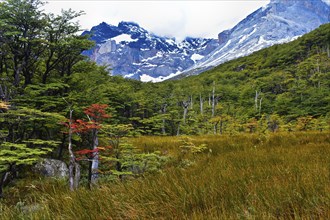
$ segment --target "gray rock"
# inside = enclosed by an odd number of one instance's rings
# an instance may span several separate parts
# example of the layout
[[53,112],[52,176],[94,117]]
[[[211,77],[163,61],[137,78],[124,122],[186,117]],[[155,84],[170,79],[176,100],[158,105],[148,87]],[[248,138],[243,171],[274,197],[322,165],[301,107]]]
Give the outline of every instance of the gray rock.
[[68,175],[69,171],[67,165],[63,161],[52,159],[43,159],[43,160],[34,165],[33,170],[34,172],[43,176],[49,177],[62,178],[66,178]]
[[[18,202],[15,207],[20,213],[22,215],[30,214],[40,211],[44,210],[43,209],[43,207],[39,204],[35,203],[37,204],[32,204],[28,205],[23,202]],[[22,217],[21,215],[22,219],[24,219],[23,216]]]

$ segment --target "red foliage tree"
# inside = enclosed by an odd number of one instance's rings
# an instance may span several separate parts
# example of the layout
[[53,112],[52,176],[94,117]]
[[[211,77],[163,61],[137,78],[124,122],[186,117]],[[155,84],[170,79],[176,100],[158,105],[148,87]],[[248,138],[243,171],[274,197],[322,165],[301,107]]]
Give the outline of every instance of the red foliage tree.
[[84,113],[90,117],[96,122],[101,122],[105,119],[111,117],[106,113],[105,109],[109,106],[105,104],[92,104],[91,106],[87,107],[84,111]]
[[95,150],[95,152],[91,153],[92,159],[91,163],[90,164],[89,175],[89,179],[90,185],[95,184],[97,180],[98,176],[98,172],[99,154],[97,148],[99,143],[98,142],[98,132],[99,128],[97,128],[103,120],[110,117],[106,112],[106,108],[109,106],[105,104],[92,104],[91,106],[87,107],[84,111],[84,112],[88,117],[91,123],[93,124],[94,128],[91,128],[92,134],[92,146],[91,150]]
[[99,152],[100,148],[98,148],[98,132],[101,127],[101,124],[105,119],[111,117],[105,112],[108,105],[104,104],[92,104],[83,111],[87,116],[89,120],[87,121],[81,119],[73,120],[71,119],[63,123],[66,127],[67,126],[72,133],[85,133],[92,132],[92,146],[88,149],[83,149],[74,153],[80,156],[74,159],[77,161],[85,159],[83,156],[87,157],[86,159],[90,162],[89,171],[89,180],[90,184],[95,184],[97,179],[98,174]]

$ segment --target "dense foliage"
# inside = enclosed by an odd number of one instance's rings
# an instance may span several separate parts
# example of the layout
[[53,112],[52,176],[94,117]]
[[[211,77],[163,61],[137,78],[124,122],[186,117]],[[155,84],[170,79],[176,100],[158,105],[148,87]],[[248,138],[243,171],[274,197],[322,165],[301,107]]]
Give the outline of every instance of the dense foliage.
[[[77,117],[83,117],[82,109],[94,103],[108,104],[111,108],[113,124],[132,124],[138,133],[152,135],[162,134],[167,135],[213,133],[233,133],[243,131],[290,129],[325,129],[329,115],[330,80],[329,43],[330,39],[329,23],[291,43],[273,46],[250,55],[221,65],[198,76],[189,77],[176,81],[168,81],[156,84],[140,82],[109,75],[106,67],[99,67],[79,54],[93,45],[87,38],[78,35],[79,26],[71,21],[81,14],[66,10],[59,16],[41,13],[42,2],[36,1],[27,1],[11,0],[2,3],[0,14],[1,18],[1,36],[0,73],[1,77],[0,90],[2,101],[10,102],[12,109],[26,108],[68,115],[68,107],[63,97],[77,110]],[[34,131],[34,136],[44,136],[38,128],[38,132]],[[308,125],[297,125],[302,121],[307,121]],[[56,139],[56,131],[54,134],[51,138]],[[287,127],[289,123],[293,126]]]

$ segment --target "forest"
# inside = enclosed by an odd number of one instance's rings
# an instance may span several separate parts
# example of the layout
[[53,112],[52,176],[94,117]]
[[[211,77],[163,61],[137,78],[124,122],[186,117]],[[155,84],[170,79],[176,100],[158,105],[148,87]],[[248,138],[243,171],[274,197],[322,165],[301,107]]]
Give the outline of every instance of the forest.
[[[131,219],[165,217],[163,218],[199,219],[207,212],[210,218],[218,216],[235,218],[239,212],[245,217],[301,217],[313,215],[320,217],[329,217],[330,198],[321,196],[325,191],[329,191],[324,182],[329,176],[324,167],[329,158],[324,155],[329,150],[330,108],[330,24],[326,24],[294,41],[264,49],[247,56],[230,61],[198,75],[156,83],[146,83],[111,75],[111,66],[99,66],[81,54],[94,46],[88,35],[80,36],[80,25],[73,21],[84,13],[65,10],[61,15],[47,14],[42,10],[43,2],[38,0],[6,0],[0,3],[0,210],[6,219],[23,219],[21,199],[28,198],[25,203],[35,204],[36,195],[32,191],[21,196],[15,195],[15,188],[24,191],[24,187],[35,185],[39,193],[53,192],[52,186],[58,188],[61,201],[67,194],[72,197],[80,195],[92,204],[87,194],[97,186],[110,184],[109,188],[99,188],[93,193],[102,195],[102,190],[110,194],[109,207],[117,210],[112,214],[97,215],[82,213],[81,219],[107,219],[118,218]],[[256,162],[248,159],[251,155],[257,156],[261,167],[264,160],[275,165],[286,166],[296,176],[306,165],[304,161],[295,160],[290,165],[288,155],[294,156],[294,148],[302,145],[296,153],[314,163],[307,155],[318,155],[315,164],[322,172],[320,183],[310,191],[297,190],[301,197],[312,198],[308,204],[288,200],[287,206],[272,210],[270,205],[253,207],[257,210],[247,210],[238,205],[234,210],[229,209],[231,198],[245,197],[244,182],[239,182],[240,157],[248,167]],[[179,208],[173,204],[172,215],[164,215],[164,210],[154,210],[156,206],[150,206],[152,210],[135,209],[128,204],[146,202],[148,194],[151,202],[157,197],[154,191],[149,195],[146,189],[156,187],[157,178],[172,178],[180,184],[180,176],[194,175],[193,170],[203,176],[205,172],[231,172],[225,169],[232,169],[236,176],[232,179],[223,178],[221,187],[235,191],[231,183],[242,185],[242,194],[226,195],[216,194],[223,199],[222,209],[229,212],[214,211],[212,204],[201,202],[183,207],[184,213],[178,213]],[[33,178],[40,178],[31,173],[31,167],[42,158],[58,159],[69,164],[69,183],[43,179],[45,184],[33,183]],[[52,219],[51,211],[37,208],[36,216],[29,210],[30,219]],[[129,201],[127,191],[133,191],[145,186],[141,201]],[[162,191],[158,196],[169,210],[165,203],[173,191]],[[214,162],[218,168],[223,167],[222,171],[210,170],[210,165]],[[248,144],[264,152],[252,152]],[[279,189],[276,199],[286,197]],[[204,201],[199,191],[192,195]],[[265,157],[272,148],[276,149],[269,158]],[[221,162],[228,164],[232,158],[233,164],[225,168]],[[269,196],[263,189],[265,205]],[[308,148],[308,142],[315,147],[314,151]],[[307,173],[308,178],[315,177],[315,173]],[[312,187],[309,178],[305,186]],[[112,188],[116,188],[120,193],[116,195]],[[67,211],[67,219],[74,219]],[[121,202],[126,205],[121,206],[114,203]],[[226,158],[217,158],[224,153]],[[123,195],[120,201],[115,196]],[[186,206],[189,202],[189,192],[187,197]],[[271,200],[271,205],[279,202]],[[249,175],[242,171],[241,176]],[[315,191],[314,201],[311,194]],[[204,163],[205,170],[200,169]]]

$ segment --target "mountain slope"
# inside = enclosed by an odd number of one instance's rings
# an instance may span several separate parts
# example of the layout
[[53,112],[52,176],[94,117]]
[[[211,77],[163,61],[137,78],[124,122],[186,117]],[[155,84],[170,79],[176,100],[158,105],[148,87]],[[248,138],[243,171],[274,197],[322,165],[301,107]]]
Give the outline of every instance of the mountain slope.
[[[259,110],[256,110],[255,105],[261,106],[261,112],[265,114],[277,114],[286,117],[288,121],[308,115],[315,117],[323,116],[327,116],[329,121],[330,99],[330,23],[321,26],[315,30],[291,42],[266,48],[244,57],[229,61],[201,74],[183,78],[179,80],[166,81],[166,83],[175,83],[178,88],[188,88],[186,95],[188,97],[194,94],[195,98],[194,103],[198,103],[201,94],[204,100],[208,100],[212,91],[214,81],[216,86],[215,91],[219,101],[223,108],[220,112],[224,113],[228,111],[232,114],[242,115],[247,114],[254,117],[260,117]],[[256,105],[256,93],[258,93],[258,102]]]
[[217,40],[213,39],[187,38],[183,41],[179,43],[172,38],[164,37],[160,37],[149,32],[141,27],[137,24],[132,22],[121,22],[116,26],[110,25],[103,22],[89,31],[82,33],[92,35],[91,40],[96,41],[96,46],[92,49],[83,53],[99,64],[108,65],[112,68],[111,73],[114,75],[124,75],[122,76],[145,81],[160,81],[166,79],[172,74],[179,73],[193,65],[197,61],[215,49],[218,45]]
[[219,43],[220,45],[212,52],[186,71],[179,77],[197,74],[227,61],[253,53],[253,52],[272,45],[291,41],[302,35],[311,31],[318,27],[322,24],[330,22],[330,6],[321,0],[273,0],[266,6],[259,9],[240,22],[233,28],[222,32],[218,35]]

